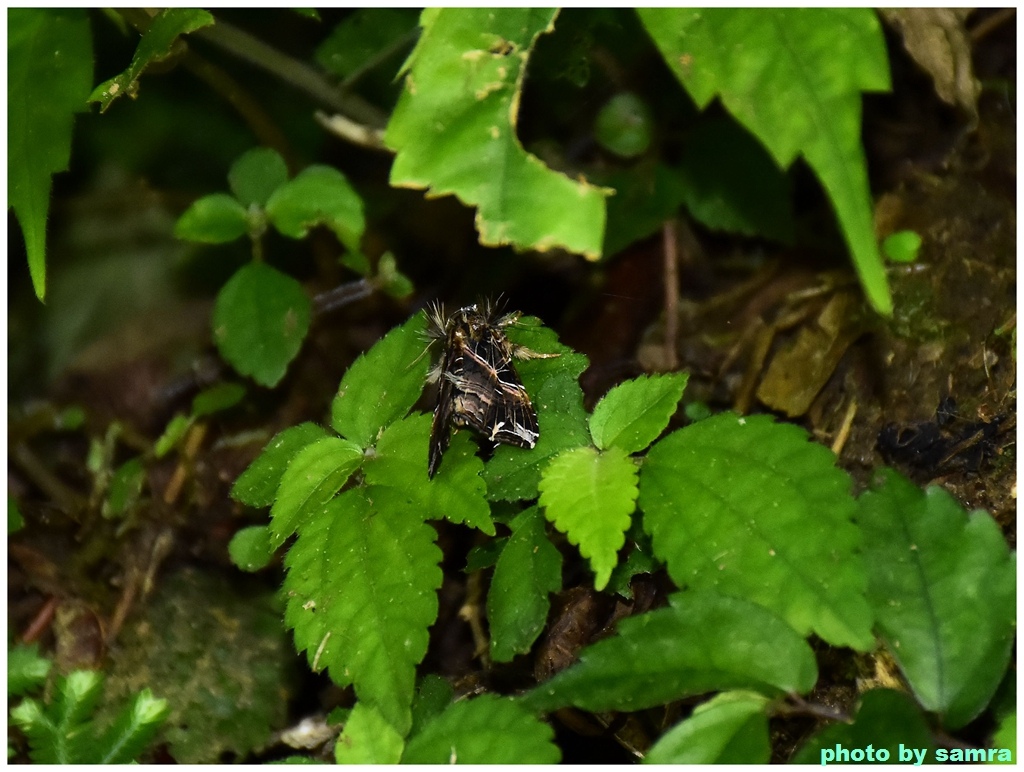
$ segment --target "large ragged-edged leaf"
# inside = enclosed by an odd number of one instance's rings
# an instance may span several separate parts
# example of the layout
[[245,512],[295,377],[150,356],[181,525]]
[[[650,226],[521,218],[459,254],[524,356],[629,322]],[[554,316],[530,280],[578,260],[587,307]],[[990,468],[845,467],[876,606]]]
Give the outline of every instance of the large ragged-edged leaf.
[[769,701],[765,696],[754,692],[734,691],[724,693],[697,707],[691,716],[663,734],[644,759],[644,763],[655,764],[767,764],[771,756],[771,746],[769,738],[767,708]]
[[486,486],[480,475],[484,464],[475,456],[476,448],[468,432],[457,433],[453,438],[440,471],[432,481],[427,476],[427,451],[432,416],[417,414],[395,422],[383,430],[375,450],[365,465],[365,479],[375,490],[375,502],[382,511],[387,511],[393,506],[412,508],[421,513],[423,519],[447,519],[453,522],[466,524],[493,536],[495,531],[486,497]]
[[551,30],[558,10],[522,8],[448,8],[426,10],[421,17],[422,35],[407,63],[405,86],[388,126],[384,141],[397,152],[391,172],[391,185],[429,189],[429,196],[454,194],[467,204],[478,208],[477,225],[482,243],[540,250],[563,248],[595,259],[599,257],[604,233],[606,191],[551,170],[536,157],[527,153],[516,137],[517,114],[527,63],[538,36]]
[[497,560],[487,599],[487,617],[490,631],[492,660],[499,662],[510,662],[515,655],[528,652],[545,625],[550,606],[549,594],[561,588],[562,555],[545,534],[544,519],[534,506],[519,515],[510,524],[512,533]]
[[825,448],[808,441],[807,433],[793,425],[777,424],[769,417],[722,414],[681,429],[653,445],[640,472],[640,506],[644,513],[644,528],[652,537],[655,554],[664,561],[673,580],[680,586],[713,588],[724,593],[744,597],[774,610],[803,635],[813,632],[834,645],[868,650],[874,646],[871,610],[866,599],[867,574],[859,549],[861,535],[852,520],[856,510],[849,477],[835,466],[835,456]]
[[213,15],[204,10],[192,8],[169,8],[161,11],[154,16],[150,25],[140,40],[130,65],[124,72],[98,85],[88,99],[101,105],[101,112],[105,112],[117,97],[128,95],[134,98],[138,91],[138,79],[146,68],[165,59],[175,51],[174,45],[181,36],[214,23]]
[[845,9],[744,9],[726,7],[694,9],[655,8],[638,10],[641,20],[672,70],[701,109],[718,95],[727,109],[766,146],[780,167],[786,168],[801,154],[818,175],[832,202],[866,293],[877,310],[891,315],[892,302],[874,233],[871,204],[864,153],[861,144],[861,91],[886,91],[890,86],[884,38],[876,15],[869,8]]
[[787,623],[763,607],[741,599],[701,590],[680,592],[670,598],[672,606],[621,620],[617,635],[583,649],[579,662],[524,696],[529,706],[547,711],[570,704],[592,711],[620,710],[634,711],[709,691],[729,689],[751,689],[771,695],[781,692],[806,692],[814,686],[818,672],[811,647]]
[[560,753],[553,741],[554,734],[552,728],[510,699],[489,694],[477,698],[454,703],[436,718],[425,725],[421,732],[410,739],[402,759],[403,764],[553,764],[560,760]]
[[362,461],[363,455],[361,448],[351,441],[331,436],[310,443],[297,452],[291,460],[281,479],[281,483],[271,511],[271,548],[276,549],[305,522],[321,513],[322,509],[343,486]]
[[46,288],[46,226],[49,207],[52,175],[68,168],[74,113],[86,110],[86,102],[92,83],[92,47],[89,21],[85,9],[11,8],[8,12],[8,196],[23,232],[32,282],[37,296],[43,300]]
[[440,551],[435,544],[436,534],[415,510],[393,507],[382,513],[373,508],[374,488],[353,488],[334,498],[319,515],[306,521],[284,561],[288,571],[283,588],[287,598],[286,624],[294,630],[297,649],[305,651],[315,672],[328,667],[332,681],[340,686],[353,684],[357,698],[375,709],[403,736],[410,728],[416,666],[426,653],[429,626],[435,621],[438,605],[436,591],[441,584]]
[[344,375],[332,405],[332,426],[340,434],[366,448],[376,441],[382,428],[406,414],[421,395],[430,360],[424,354],[425,343],[422,337],[424,326],[424,315],[418,313],[401,326],[392,330],[352,364]]
[[214,340],[221,354],[240,374],[249,376],[264,386],[273,387],[283,378],[288,364],[297,354],[308,330],[312,309],[310,299],[296,280],[263,263],[252,262],[240,268],[218,292],[212,319]]
[[947,726],[958,728],[976,717],[989,702],[1005,672],[1013,646],[1016,618],[1016,562],[994,520],[982,510],[967,515],[949,494],[936,486],[924,492],[894,472],[885,470],[875,488],[861,496],[858,520],[864,533],[864,549],[870,577],[869,594],[883,639],[902,669],[920,702],[928,709],[942,713]]
[[631,524],[637,495],[637,471],[633,460],[617,446],[600,451],[588,445],[563,452],[553,459],[544,470],[540,484],[540,502],[547,518],[579,548],[582,556],[588,559],[595,574],[594,586],[598,590],[604,589],[617,562],[617,553],[625,542],[625,533]]

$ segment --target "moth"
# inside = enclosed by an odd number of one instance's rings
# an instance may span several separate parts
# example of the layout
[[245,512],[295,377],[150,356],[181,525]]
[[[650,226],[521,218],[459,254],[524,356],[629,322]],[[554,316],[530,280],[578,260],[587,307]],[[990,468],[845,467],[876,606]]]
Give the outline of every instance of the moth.
[[428,377],[428,381],[439,381],[439,397],[433,416],[428,455],[428,477],[433,478],[440,466],[454,428],[469,427],[496,444],[507,444],[522,448],[533,448],[540,437],[536,412],[516,370],[513,359],[547,358],[559,355],[538,353],[510,343],[504,330],[518,321],[519,312],[500,314],[491,303],[462,307],[447,317],[441,305],[435,304],[428,308],[428,336],[445,341],[441,360]]

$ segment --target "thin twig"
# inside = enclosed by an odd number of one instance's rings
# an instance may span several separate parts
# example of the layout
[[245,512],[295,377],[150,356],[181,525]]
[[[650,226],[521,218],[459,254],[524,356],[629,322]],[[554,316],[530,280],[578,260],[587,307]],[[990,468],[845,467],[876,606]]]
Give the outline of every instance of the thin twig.
[[677,349],[678,327],[678,235],[675,219],[669,219],[663,227],[665,302],[664,365],[666,370],[673,371],[678,367]]
[[858,408],[858,402],[854,397],[848,406],[838,433],[832,444],[831,449],[834,454],[838,457],[841,453],[849,436],[851,427]]
[[339,113],[329,115],[321,111],[316,111],[314,116],[318,123],[329,132],[343,140],[355,145],[378,151],[390,152],[390,149],[383,142],[384,130],[372,128],[352,120]]
[[87,506],[87,499],[71,488],[67,486],[48,469],[25,443],[16,443],[10,448],[11,458],[19,469],[28,477],[37,488],[41,491],[60,509],[75,518]]

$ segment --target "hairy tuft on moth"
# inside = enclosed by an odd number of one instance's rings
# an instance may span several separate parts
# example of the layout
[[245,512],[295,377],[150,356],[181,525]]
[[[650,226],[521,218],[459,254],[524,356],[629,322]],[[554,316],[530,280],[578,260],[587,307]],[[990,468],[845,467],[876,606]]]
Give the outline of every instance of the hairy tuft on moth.
[[428,458],[428,477],[433,478],[439,468],[453,428],[468,427],[495,443],[533,449],[539,436],[536,412],[514,366],[513,359],[550,358],[559,355],[538,353],[510,343],[503,329],[516,323],[520,315],[517,311],[501,315],[490,302],[463,307],[448,316],[440,304],[433,304],[427,308],[427,335],[433,340],[444,340],[444,348],[440,361],[428,376],[428,382],[440,382],[438,401],[433,417]]

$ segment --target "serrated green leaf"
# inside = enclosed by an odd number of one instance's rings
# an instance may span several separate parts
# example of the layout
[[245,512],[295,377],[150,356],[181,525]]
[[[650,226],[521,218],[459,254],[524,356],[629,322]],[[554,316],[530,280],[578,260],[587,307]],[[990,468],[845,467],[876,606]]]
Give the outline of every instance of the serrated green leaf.
[[376,442],[382,429],[408,412],[421,395],[430,360],[423,355],[426,344],[421,336],[424,329],[424,316],[418,313],[401,326],[391,331],[351,365],[344,375],[332,404],[332,427],[340,434],[366,447]]
[[675,373],[671,374],[643,376],[620,384],[611,389],[596,406],[590,420],[590,430],[596,446],[603,450],[613,447],[621,448],[626,454],[635,453],[647,447],[664,430],[675,411],[688,381],[688,373]]
[[651,535],[655,554],[666,563],[670,576],[680,586],[709,588],[752,600],[776,611],[804,636],[812,631],[831,644],[866,651],[874,646],[872,611],[866,599],[867,573],[859,549],[861,536],[852,519],[856,511],[849,477],[835,466],[835,457],[827,449],[808,441],[807,434],[799,427],[774,422],[770,417],[721,414],[677,431],[656,443],[648,454],[640,473],[640,502],[645,530]]
[[580,661],[523,697],[529,707],[547,711],[571,704],[590,711],[620,710],[634,711],[715,690],[752,689],[771,695],[781,692],[805,693],[813,687],[818,674],[811,647],[786,623],[764,607],[748,601],[703,590],[691,590],[671,596],[671,606],[620,621],[617,635],[585,648],[580,655]]
[[153,740],[169,713],[168,702],[163,699],[155,698],[148,688],[138,693],[130,704],[123,709],[113,724],[99,739],[97,743],[99,753],[97,758],[88,760],[92,763],[109,764],[125,764],[133,762]]
[[518,106],[527,62],[539,35],[552,30],[556,9],[503,8],[499,9],[448,8],[431,11],[421,16],[422,34],[406,65],[409,71],[385,135],[385,142],[397,152],[391,173],[391,185],[427,189],[430,197],[453,194],[469,205],[478,207],[477,222],[481,243],[494,246],[507,244],[543,251],[561,247],[596,260],[600,255],[605,219],[605,191],[556,172],[525,151],[515,135]]
[[44,705],[36,700],[27,699],[10,711],[11,718],[22,729],[29,741],[31,759],[36,763],[84,763],[89,760],[86,754],[94,747],[87,722],[94,712],[102,693],[103,676],[97,671],[74,671],[65,677],[57,678],[56,695],[51,704]]
[[353,684],[358,699],[376,708],[392,726],[404,735],[410,726],[416,667],[427,650],[429,626],[435,621],[438,607],[436,591],[441,586],[440,551],[434,543],[437,534],[422,521],[421,513],[397,507],[383,513],[373,509],[374,491],[373,486],[345,491],[301,527],[298,538],[284,560],[288,571],[284,586],[288,599],[285,621],[294,630],[297,649],[305,651],[315,672],[327,667],[333,681],[340,686]]
[[512,534],[497,560],[486,603],[492,659],[497,662],[510,662],[515,655],[528,652],[545,625],[550,605],[549,594],[561,588],[562,555],[545,534],[544,519],[535,506],[520,514],[511,524]]
[[339,764],[398,764],[404,748],[404,738],[375,708],[362,702],[356,702],[335,745],[335,761]]
[[617,562],[617,553],[625,542],[625,532],[630,526],[638,492],[636,466],[623,450],[614,447],[602,452],[590,447],[583,447],[561,452],[543,471],[540,486],[540,503],[544,508],[545,516],[579,548],[582,555],[588,559],[595,574],[594,589],[603,590]]
[[331,229],[343,245],[352,252],[358,252],[365,225],[362,199],[341,172],[330,166],[314,165],[306,168],[294,178],[276,189],[270,197],[265,207],[268,218],[282,235],[297,239],[303,238],[313,226],[323,225]]
[[264,208],[274,191],[287,182],[288,174],[286,163],[278,152],[270,148],[259,147],[249,150],[234,162],[228,174],[229,185],[234,195],[243,206],[256,205]]
[[181,216],[175,224],[174,234],[177,238],[201,243],[214,244],[226,243],[238,239],[249,231],[248,211],[237,199],[225,193],[215,193],[196,200]]
[[431,416],[418,414],[392,423],[382,432],[374,453],[365,464],[365,477],[368,484],[375,486],[377,498],[375,503],[380,511],[387,512],[393,506],[409,507],[419,511],[425,519],[447,519],[452,522],[463,523],[493,536],[495,531],[486,497],[486,486],[480,475],[484,465],[475,455],[476,448],[466,432],[455,435],[445,457],[445,463],[432,481],[427,478],[427,451],[431,422]]
[[9,649],[7,667],[7,693],[9,698],[22,695],[44,684],[52,663],[38,653],[38,644],[33,643],[29,645],[21,644]]
[[946,725],[955,729],[969,722],[983,710],[997,689],[1011,655],[1015,630],[1015,555],[1011,554],[997,524],[982,510],[967,515],[947,492],[934,486],[923,492],[891,470],[885,470],[874,488],[860,497],[858,519],[864,534],[864,552],[870,575],[869,598],[876,613],[879,632],[903,671],[922,706],[944,715]]
[[264,507],[273,504],[282,477],[290,462],[298,451],[315,441],[329,436],[325,430],[309,421],[281,431],[271,439],[261,453],[238,478],[231,489],[231,497],[249,507]]
[[553,741],[554,735],[552,728],[508,698],[486,694],[471,700],[463,700],[452,704],[438,717],[426,725],[420,733],[410,739],[402,758],[403,764],[556,764],[560,759],[560,751]]
[[687,209],[694,218],[710,228],[772,239],[788,244],[793,241],[795,229],[789,180],[758,141],[735,121],[723,116],[704,120],[687,136],[678,172]]
[[139,89],[138,78],[150,65],[162,61],[175,52],[178,37],[213,24],[215,19],[207,11],[191,8],[169,8],[161,11],[153,18],[148,30],[142,36],[130,65],[124,72],[98,85],[89,97],[89,101],[101,104],[100,113],[105,112],[116,98],[129,94],[134,99]]
[[363,450],[354,443],[339,437],[326,437],[312,442],[296,452],[283,474],[276,498],[271,509],[271,549],[277,549],[293,533],[308,521],[322,516],[322,510],[346,482],[363,461]]
[[892,314],[892,301],[874,233],[871,202],[864,154],[861,144],[861,91],[887,91],[890,87],[885,42],[877,16],[868,8],[770,9],[707,8],[697,9],[651,8],[637,11],[665,60],[701,109],[718,95],[727,109],[766,146],[782,169],[801,154],[816,173],[830,197],[867,296],[878,312]]
[[[833,754],[838,745],[848,749],[873,747],[874,759],[864,761],[880,762],[878,750],[888,751],[887,763],[900,763],[930,761],[934,743],[928,723],[919,708],[908,695],[888,689],[875,689],[864,694],[852,723],[835,723],[815,734],[794,755],[791,763],[806,764],[825,764],[830,750]],[[906,749],[915,749],[924,756],[901,759],[899,752],[901,746]],[[839,759],[833,758],[832,762],[841,763]]]
[[768,733],[767,698],[758,693],[735,691],[720,694],[695,709],[690,717],[670,729],[662,735],[644,758],[644,764],[767,764],[771,756],[771,746]]
[[[541,471],[553,457],[563,450],[582,446],[588,443],[587,415],[583,405],[583,395],[576,376],[570,371],[554,372],[538,390],[530,392],[537,413],[540,432],[535,448],[529,451],[504,445],[498,447],[492,459],[485,466],[484,474],[490,499],[511,501],[536,498],[541,477]],[[525,385],[527,376],[521,373]]]
[[245,387],[236,383],[220,383],[201,392],[192,400],[192,414],[196,417],[200,417],[223,411],[235,406],[244,398],[246,391]]
[[273,387],[283,378],[288,365],[298,352],[308,330],[311,317],[311,302],[299,283],[294,279],[263,263],[251,263],[238,270],[218,293],[213,314],[213,336],[221,355],[242,375],[250,376],[261,385]]
[[271,543],[271,534],[268,526],[260,525],[243,528],[236,532],[229,543],[228,550],[232,563],[240,569],[247,572],[254,572],[260,570],[268,564],[275,551]]
[[36,295],[43,300],[46,288],[46,224],[49,207],[52,175],[68,168],[74,113],[84,110],[92,81],[92,47],[89,20],[84,9],[12,8],[8,10],[8,106],[17,106],[8,113],[8,203],[15,211],[24,236],[30,272]]

